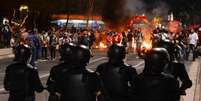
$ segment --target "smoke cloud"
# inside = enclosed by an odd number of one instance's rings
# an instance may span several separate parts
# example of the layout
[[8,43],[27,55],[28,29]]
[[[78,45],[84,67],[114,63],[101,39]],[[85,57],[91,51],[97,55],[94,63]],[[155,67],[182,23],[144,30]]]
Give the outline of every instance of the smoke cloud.
[[140,15],[145,14],[148,18],[149,22],[154,16],[158,16],[160,17],[164,20],[166,20],[168,15],[169,9],[169,5],[164,2],[160,0],[156,0],[150,3],[150,2],[151,1],[147,2],[144,0],[105,0],[105,3],[103,11],[103,19],[106,23],[106,24],[110,26],[110,28],[115,29],[126,25],[129,18],[136,15]]
[[126,12],[126,15],[130,16],[139,15],[143,15],[141,14],[145,13],[145,9],[146,7],[145,3],[141,0],[126,0],[126,3],[124,7],[124,11]]
[[105,0],[103,11],[103,19],[106,23],[106,26],[112,29],[118,29],[121,25],[122,23],[125,19],[125,13],[124,8],[126,1],[127,0]]

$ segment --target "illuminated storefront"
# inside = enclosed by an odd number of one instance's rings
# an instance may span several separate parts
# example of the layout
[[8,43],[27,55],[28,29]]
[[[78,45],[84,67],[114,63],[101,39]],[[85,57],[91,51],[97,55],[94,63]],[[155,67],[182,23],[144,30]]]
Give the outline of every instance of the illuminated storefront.
[[[102,17],[98,16],[94,16],[90,18],[90,20],[88,20],[89,18],[87,16],[79,15],[61,15],[63,14],[57,15],[55,14],[50,17],[53,19],[55,19],[50,22],[56,24],[59,26],[66,26],[67,24],[67,27],[72,27],[72,26],[80,28],[84,28],[88,26],[91,28],[98,28],[102,27],[100,28],[104,27],[104,22],[102,21]],[[68,25],[67,22],[67,18],[68,20]]]

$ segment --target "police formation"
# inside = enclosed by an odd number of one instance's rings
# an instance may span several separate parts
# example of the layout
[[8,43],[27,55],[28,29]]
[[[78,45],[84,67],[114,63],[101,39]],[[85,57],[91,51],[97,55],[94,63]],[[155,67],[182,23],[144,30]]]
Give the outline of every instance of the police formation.
[[[183,64],[181,63],[173,63],[170,56],[168,52],[165,48],[154,48],[146,54],[144,58],[145,62],[145,66],[144,70],[141,74],[137,74],[137,73],[133,66],[127,65],[124,61],[126,54],[126,50],[124,46],[114,45],[110,46],[107,53],[108,57],[108,62],[99,65],[96,71],[94,72],[86,68],[89,62],[90,58],[90,51],[86,46],[82,45],[78,45],[71,43],[62,46],[60,51],[61,57],[61,63],[55,66],[51,69],[49,77],[46,84],[48,86],[43,87],[39,79],[37,69],[29,65],[29,62],[31,54],[30,48],[23,45],[17,47],[15,56],[16,58],[14,63],[8,66],[6,70],[6,74],[4,84],[5,89],[10,92],[9,101],[35,101],[34,91],[41,92],[45,89],[49,91],[49,101],[179,101],[182,94],[185,94],[185,90],[191,87],[192,84],[190,80]],[[178,79],[182,81],[181,87]],[[174,65],[181,65],[178,68]]]

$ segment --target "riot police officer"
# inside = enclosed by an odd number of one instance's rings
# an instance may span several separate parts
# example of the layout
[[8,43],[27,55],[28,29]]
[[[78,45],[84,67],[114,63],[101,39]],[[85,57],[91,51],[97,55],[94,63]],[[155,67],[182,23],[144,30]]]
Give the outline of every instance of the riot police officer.
[[60,64],[57,65],[53,67],[52,68],[50,72],[50,75],[48,79],[46,84],[47,86],[47,90],[48,90],[50,94],[49,99],[49,101],[58,101],[59,97],[58,99],[58,95],[57,95],[55,90],[56,82],[55,80],[58,79],[59,72],[61,72],[62,68],[66,67],[65,68],[71,67],[69,66],[72,65],[73,55],[73,51],[75,51],[76,47],[76,45],[72,43],[67,43],[69,44],[65,44],[61,46],[60,51],[60,56],[61,56],[60,60]]
[[126,51],[125,47],[114,44],[115,45],[110,46],[107,54],[109,59],[109,61],[98,66],[96,71],[99,75],[101,80],[102,88],[101,93],[102,91],[102,99],[105,101],[128,101],[130,100],[132,96],[130,96],[132,92],[132,90],[131,90],[134,85],[134,80],[137,74],[135,69],[128,65],[124,63],[124,59],[126,55]]
[[[90,56],[90,52],[88,47],[81,45],[80,46],[76,46],[72,52],[70,57],[71,62],[71,64],[65,65],[60,65],[59,68],[58,72],[56,72],[57,77],[55,79],[55,86],[54,91],[60,95],[60,101],[96,101],[96,95],[100,88],[99,85],[99,80],[97,75],[91,71],[90,71],[87,69],[86,68],[88,61],[89,63]],[[67,60],[67,57],[66,58]]]
[[4,81],[4,88],[8,91],[9,91],[10,96],[9,97],[9,101],[34,101],[35,97],[34,93],[36,92],[34,91],[41,92],[43,91],[43,87],[39,78],[39,77],[37,69],[29,64],[31,56],[31,51],[29,47],[25,45],[20,45],[18,46],[17,46],[15,54],[15,62],[10,65],[6,68],[6,73]]
[[136,80],[136,93],[139,99],[139,101],[179,101],[180,97],[179,96],[179,84],[178,80],[173,77],[166,74],[162,73],[164,68],[168,65],[169,60],[169,56],[167,51],[163,48],[154,48],[146,55],[145,60],[145,67],[143,73],[139,74]]
[[192,81],[190,79],[188,74],[186,70],[185,64],[179,61],[175,56],[178,56],[175,54],[179,54],[175,51],[176,48],[174,44],[170,42],[165,41],[163,42],[158,43],[157,47],[162,47],[166,49],[167,49],[168,52],[170,56],[170,61],[168,67],[167,66],[164,70],[165,73],[170,74],[176,78],[177,79],[181,80],[180,93],[182,95],[186,95],[185,90],[191,87],[192,85]]

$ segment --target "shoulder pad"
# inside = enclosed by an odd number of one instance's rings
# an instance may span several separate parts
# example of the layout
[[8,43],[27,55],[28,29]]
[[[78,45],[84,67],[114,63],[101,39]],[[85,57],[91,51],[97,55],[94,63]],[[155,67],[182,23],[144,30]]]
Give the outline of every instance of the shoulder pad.
[[132,65],[126,63],[124,64],[127,68],[134,69],[136,68]]
[[161,74],[165,76],[166,77],[173,78],[175,77],[171,74],[166,73],[162,72]]
[[86,70],[90,73],[94,73],[96,72],[88,68]]
[[27,64],[27,65],[30,69],[34,69],[37,70],[37,67],[32,66],[31,64]]
[[123,64],[127,67],[131,67],[132,69],[133,66],[129,64],[125,63]]

